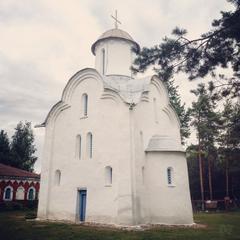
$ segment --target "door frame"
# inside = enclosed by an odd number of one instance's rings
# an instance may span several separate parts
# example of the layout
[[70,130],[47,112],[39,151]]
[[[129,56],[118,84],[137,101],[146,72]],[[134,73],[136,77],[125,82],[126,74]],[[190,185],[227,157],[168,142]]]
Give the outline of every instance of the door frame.
[[87,188],[85,187],[80,187],[82,188],[77,188],[77,199],[76,214],[76,222],[84,222],[86,218],[86,209],[87,205],[85,205],[85,217],[83,221],[80,220],[81,215],[80,213],[81,199],[80,195],[81,197],[81,193],[79,192],[84,191],[86,192],[86,204],[87,202]]

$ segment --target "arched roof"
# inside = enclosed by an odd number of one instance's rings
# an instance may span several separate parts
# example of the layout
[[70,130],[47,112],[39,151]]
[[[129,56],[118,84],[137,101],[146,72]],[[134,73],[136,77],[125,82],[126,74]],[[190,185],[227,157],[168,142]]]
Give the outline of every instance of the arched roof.
[[137,52],[141,49],[140,48],[139,44],[135,41],[133,39],[128,33],[120,29],[114,28],[116,29],[111,29],[103,33],[92,46],[91,49],[93,54],[95,55],[95,50],[97,43],[98,43],[103,40],[108,39],[121,39],[130,42],[134,44]]

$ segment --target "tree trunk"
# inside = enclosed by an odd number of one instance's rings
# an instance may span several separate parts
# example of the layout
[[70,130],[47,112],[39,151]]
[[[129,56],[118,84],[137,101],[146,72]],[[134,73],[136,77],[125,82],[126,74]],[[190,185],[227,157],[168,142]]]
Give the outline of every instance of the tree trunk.
[[226,172],[225,170],[226,178],[226,197],[229,197],[229,166],[228,159],[226,159]]
[[212,174],[211,170],[212,172],[211,165],[211,156],[208,156],[208,176],[209,188],[210,200],[213,200],[213,196],[212,185]]
[[197,139],[199,140],[198,146],[198,150],[199,164],[199,170],[200,180],[201,196],[201,202],[202,210],[203,212],[205,208],[204,205],[204,192],[203,177],[202,161],[201,151],[200,140],[201,139]]

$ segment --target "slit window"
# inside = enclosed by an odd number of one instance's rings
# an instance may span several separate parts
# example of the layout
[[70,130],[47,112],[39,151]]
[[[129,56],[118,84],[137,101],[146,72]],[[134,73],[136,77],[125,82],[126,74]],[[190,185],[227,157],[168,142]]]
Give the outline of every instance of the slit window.
[[60,170],[56,170],[55,173],[55,185],[58,186],[60,185],[61,179],[61,171]]
[[172,185],[173,183],[173,169],[174,168],[171,167],[167,168],[167,181],[168,185]]
[[82,96],[82,113],[84,117],[85,115],[85,118],[88,114],[88,96],[85,92]]
[[90,131],[87,135],[87,154],[88,158],[92,158],[93,156],[93,136],[91,132]]
[[112,168],[110,166],[106,166],[108,167],[105,167],[105,185],[108,186],[112,185]]

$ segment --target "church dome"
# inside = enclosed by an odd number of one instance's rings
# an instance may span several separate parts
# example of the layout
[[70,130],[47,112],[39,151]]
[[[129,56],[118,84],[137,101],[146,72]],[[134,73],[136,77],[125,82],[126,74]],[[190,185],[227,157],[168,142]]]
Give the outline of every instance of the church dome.
[[139,44],[133,40],[133,38],[126,32],[120,29],[116,28],[112,29],[111,29],[103,33],[93,45],[92,44],[91,50],[94,55],[95,55],[95,49],[97,44],[101,41],[107,39],[121,39],[126,41],[129,42],[133,43],[137,52],[139,52],[140,48]]

